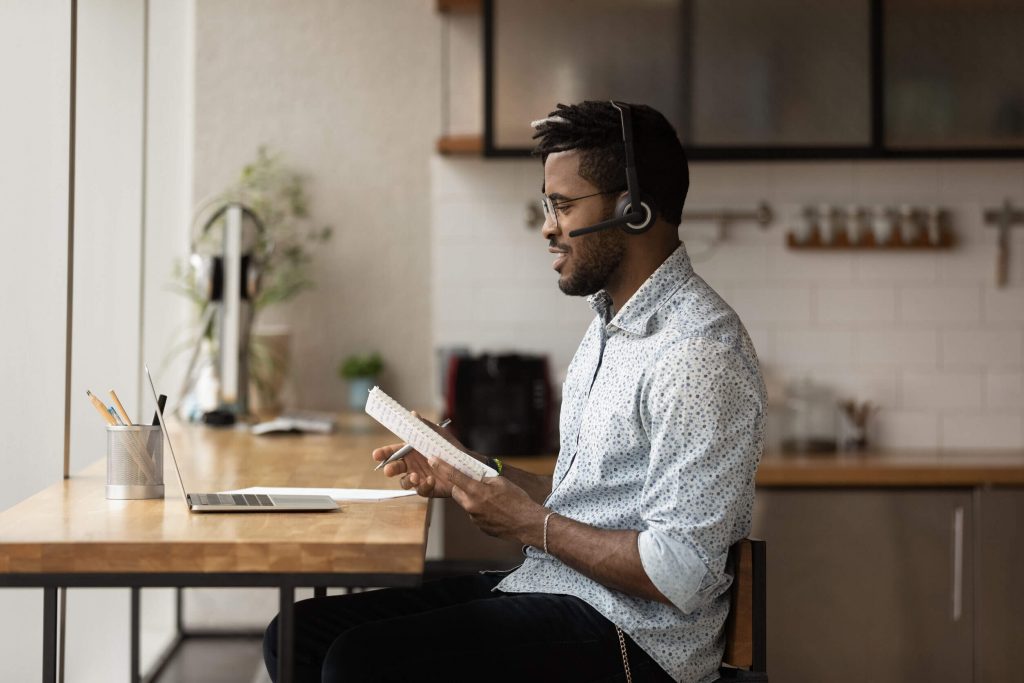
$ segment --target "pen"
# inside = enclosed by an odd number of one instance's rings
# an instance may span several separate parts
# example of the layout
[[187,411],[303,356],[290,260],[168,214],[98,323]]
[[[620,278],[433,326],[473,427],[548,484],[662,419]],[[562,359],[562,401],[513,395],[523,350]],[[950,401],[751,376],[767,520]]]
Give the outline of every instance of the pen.
[[116,425],[121,426],[126,426],[123,420],[114,409],[113,407],[108,407],[107,410],[114,420]]
[[[383,461],[373,470],[376,471],[382,468],[386,465],[405,457],[413,448],[411,445],[407,444],[397,451],[384,461]],[[451,423],[451,419],[445,419],[438,427],[445,428]]]
[[113,389],[108,392],[113,401],[114,405],[123,419],[124,425],[132,425],[133,423],[127,413]]

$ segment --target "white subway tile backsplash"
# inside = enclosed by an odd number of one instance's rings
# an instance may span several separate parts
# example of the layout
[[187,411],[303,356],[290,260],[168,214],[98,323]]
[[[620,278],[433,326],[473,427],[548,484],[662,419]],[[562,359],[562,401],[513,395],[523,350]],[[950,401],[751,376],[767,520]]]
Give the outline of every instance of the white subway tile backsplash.
[[972,330],[944,330],[941,334],[942,358],[943,366],[949,368],[965,366],[982,367],[1004,367],[1017,368],[1024,364],[1024,332],[1010,329],[1002,330]]
[[939,181],[941,176],[940,168],[932,162],[898,161],[896,162],[854,162],[853,167],[854,192],[858,203],[867,206],[879,205],[897,207],[904,204],[915,206],[926,206],[938,203],[941,197]]
[[838,366],[851,365],[853,360],[853,338],[849,332],[785,326],[776,332],[776,344],[774,360],[784,366],[796,366],[821,365]]
[[[726,284],[749,282],[763,283],[768,277],[768,247],[757,245],[730,245],[718,247],[705,259],[700,259],[697,253],[692,258],[694,270],[716,289],[719,283]],[[691,248],[691,242],[686,242],[688,252]],[[700,249],[701,245],[692,246],[694,250]]]
[[773,190],[773,200],[777,202],[794,202],[813,205],[828,203],[836,205],[845,205],[856,199],[854,187],[854,172],[853,163],[837,161],[835,162],[811,163],[798,162],[790,163],[777,163],[769,166],[769,177]]
[[941,282],[949,284],[960,283],[970,283],[985,287],[993,287],[995,280],[996,247],[994,242],[990,243],[976,239],[964,243],[951,250],[942,252],[938,257],[938,275]]
[[941,431],[942,447],[949,449],[978,448],[1024,448],[1024,419],[1021,415],[971,414],[947,415],[941,417]]
[[982,404],[982,378],[978,373],[956,372],[941,373],[937,372],[905,371],[902,378],[901,399],[901,406],[906,409],[935,409],[942,410],[979,409]]
[[857,362],[862,365],[890,365],[936,367],[938,362],[938,333],[933,330],[910,330],[900,329],[870,330],[862,329],[857,332]]
[[443,325],[478,319],[480,307],[479,290],[474,287],[450,287],[445,291],[444,300],[433,299],[433,317],[436,324]]
[[1024,415],[1024,372],[1003,371],[1001,372],[987,372],[985,380],[985,407],[998,411],[1017,411]]
[[[688,221],[680,229],[696,271],[735,308],[744,321],[767,372],[783,382],[806,375],[833,389],[839,397],[870,400],[881,407],[871,430],[876,446],[898,448],[1021,447],[1024,413],[1024,229],[1011,232],[1010,286],[995,288],[996,231],[982,224],[982,210],[1000,205],[1005,197],[1024,205],[1024,162],[850,162],[815,163],[693,163],[687,209],[750,209],[763,199],[770,202],[776,221],[766,230],[747,222],[730,225],[724,240],[710,248],[718,233],[713,223]],[[439,157],[432,160],[432,240],[434,339],[437,345],[463,344],[476,351],[522,350],[550,354],[555,378],[562,374],[593,315],[583,299],[561,295],[542,234],[525,226],[527,203],[539,195],[543,169],[536,160],[493,160]],[[799,219],[805,206],[837,206],[940,206],[947,210],[958,243],[953,249],[933,252],[853,251],[818,252],[787,249],[784,236]]]
[[857,254],[854,259],[855,278],[859,282],[880,285],[906,283],[932,283],[937,280],[939,257],[932,253],[924,252],[908,255],[878,250]]
[[944,161],[936,163],[941,172],[940,191],[943,197],[954,198],[963,203],[999,203],[1009,197],[1019,197],[1024,191],[1024,165],[1019,161]]
[[431,158],[432,196],[435,201],[450,199],[469,201],[504,200],[539,196],[544,173],[538,163],[535,167],[536,176],[531,186],[530,175],[520,163],[505,163],[479,158],[435,156]]
[[893,289],[876,287],[872,288],[852,287],[839,288],[825,287],[816,290],[815,317],[818,322],[854,324],[865,323],[893,323],[896,318],[896,294]]
[[1002,289],[986,289],[984,293],[985,313],[986,322],[998,324],[1013,323],[1024,323],[1024,282],[1019,282]]
[[931,449],[940,447],[939,426],[939,416],[932,412],[909,410],[882,410],[875,414],[870,432],[874,435],[873,443],[889,448],[912,448]]
[[732,205],[738,202],[750,201],[752,197],[758,199],[767,199],[771,191],[771,170],[769,165],[755,163],[738,165],[733,163],[711,162],[695,162],[690,165],[690,183],[686,203],[687,210],[704,206],[716,207],[724,203]]
[[981,321],[981,288],[965,285],[959,287],[941,286],[925,287],[921,286],[907,287],[899,292],[899,319],[904,322],[915,323],[971,323]]
[[811,379],[834,392],[837,400],[852,400],[858,402],[870,401],[874,406],[888,410],[898,408],[898,375],[888,370],[866,369],[851,374],[846,368],[829,368],[827,369],[816,369],[809,373]]
[[784,323],[808,323],[811,319],[811,293],[807,288],[787,287],[753,287],[737,286],[732,288],[729,303],[745,323],[779,322]]
[[822,283],[852,282],[854,278],[854,259],[851,252],[827,252],[794,250],[783,247],[770,251],[770,279],[782,282],[799,282],[812,286]]
[[494,286],[484,286],[479,289],[479,306],[477,319],[483,322],[530,321],[541,323],[570,323],[585,327],[595,315],[584,297],[572,297],[562,294],[553,281],[550,287],[519,287],[511,284]]

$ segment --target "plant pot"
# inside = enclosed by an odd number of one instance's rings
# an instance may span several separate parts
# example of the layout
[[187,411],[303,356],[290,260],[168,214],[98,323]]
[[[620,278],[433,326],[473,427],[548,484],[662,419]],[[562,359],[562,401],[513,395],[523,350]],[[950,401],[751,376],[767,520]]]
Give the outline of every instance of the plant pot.
[[283,407],[282,394],[289,370],[290,350],[290,330],[284,326],[270,326],[253,333],[250,351],[250,377],[255,392],[250,392],[254,399],[251,409],[253,413],[265,415],[276,415],[281,413]]
[[348,380],[348,403],[350,410],[362,412],[365,408],[369,392],[376,383],[376,377],[371,376],[367,377],[362,377],[352,378]]

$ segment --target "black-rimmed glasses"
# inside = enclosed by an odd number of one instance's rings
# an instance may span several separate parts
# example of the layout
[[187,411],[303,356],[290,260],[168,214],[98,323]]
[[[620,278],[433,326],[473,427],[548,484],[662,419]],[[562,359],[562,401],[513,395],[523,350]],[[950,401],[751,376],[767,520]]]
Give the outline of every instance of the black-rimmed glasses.
[[624,190],[621,188],[612,190],[599,192],[572,198],[564,198],[554,199],[546,195],[542,195],[541,202],[545,218],[545,220],[552,217],[557,227],[559,227],[558,217],[565,205],[581,200],[597,196],[620,193]]

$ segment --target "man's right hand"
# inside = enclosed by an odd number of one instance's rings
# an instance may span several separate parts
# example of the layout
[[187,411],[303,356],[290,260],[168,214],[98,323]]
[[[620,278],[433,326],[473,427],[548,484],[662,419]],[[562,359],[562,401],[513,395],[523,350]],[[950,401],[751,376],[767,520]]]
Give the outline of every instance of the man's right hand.
[[[383,469],[384,474],[389,477],[401,476],[400,485],[404,489],[414,488],[418,494],[424,497],[444,498],[451,497],[451,486],[444,477],[438,477],[423,455],[416,450],[412,450],[401,460],[386,465]],[[430,422],[412,411],[413,415],[452,444],[475,459],[483,461],[482,457],[470,451],[449,431]],[[372,458],[378,463],[383,461],[402,448],[405,444],[394,444],[375,449],[372,453]]]
[[[388,478],[400,476],[400,487],[407,490],[413,487],[419,495],[424,497],[445,498],[451,496],[451,485],[442,478],[438,478],[424,456],[416,450],[412,450],[400,460],[390,463],[383,468],[384,473]],[[372,453],[373,460],[379,463],[385,460],[406,445],[404,444],[394,444],[375,449]]]

